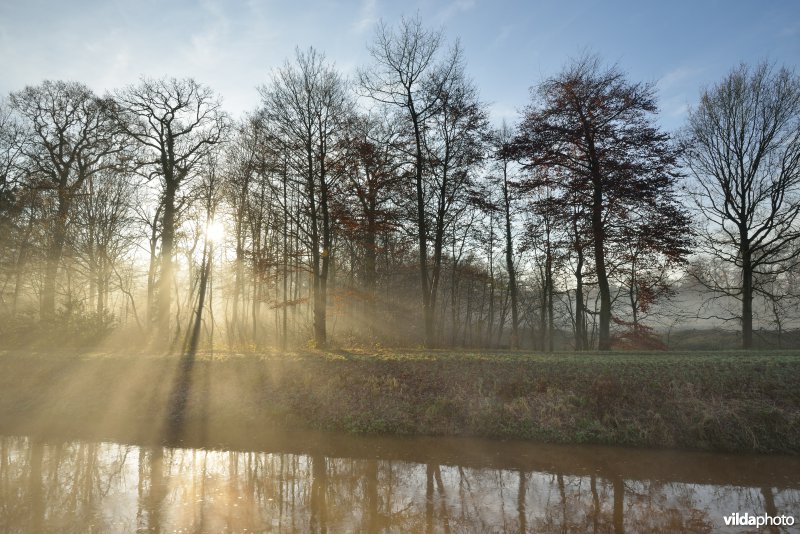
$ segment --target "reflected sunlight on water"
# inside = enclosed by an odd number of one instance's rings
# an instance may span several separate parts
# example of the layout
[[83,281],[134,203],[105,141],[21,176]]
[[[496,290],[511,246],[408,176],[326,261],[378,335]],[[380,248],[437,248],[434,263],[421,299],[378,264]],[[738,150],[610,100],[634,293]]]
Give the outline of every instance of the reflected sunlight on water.
[[[728,484],[710,460],[707,474],[700,467],[695,474],[676,468],[677,480],[664,480],[664,462],[698,462],[697,454],[603,448],[588,449],[578,456],[579,447],[527,446],[528,450],[558,459],[549,470],[526,469],[512,458],[497,459],[484,466],[451,457],[448,464],[407,461],[383,451],[382,457],[358,458],[279,452],[250,452],[141,446],[110,443],[39,441],[24,437],[0,437],[0,530],[7,532],[127,532],[144,531],[193,532],[358,532],[707,532],[723,530],[723,516],[734,512],[799,514],[800,508],[800,478],[779,487]],[[609,474],[608,465],[632,453],[638,465],[661,464],[655,478],[624,478],[631,473]],[[735,469],[739,484],[752,474],[752,483],[762,483],[764,464],[758,457],[741,456]],[[397,440],[397,447],[409,447],[415,440]],[[498,442],[500,456],[513,450]],[[417,442],[435,446],[435,438]],[[390,450],[392,439],[380,438]],[[791,471],[797,462],[787,458]]]

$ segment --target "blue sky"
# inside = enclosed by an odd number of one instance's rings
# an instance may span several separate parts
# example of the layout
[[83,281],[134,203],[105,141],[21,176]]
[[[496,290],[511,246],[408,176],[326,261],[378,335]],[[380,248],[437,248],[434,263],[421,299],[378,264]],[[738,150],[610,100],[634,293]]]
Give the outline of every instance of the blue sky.
[[739,62],[755,63],[765,59],[797,69],[800,52],[800,2],[794,0],[752,1],[577,1],[546,2],[464,0],[412,2],[321,0],[310,1],[260,0],[238,1],[78,0],[66,1],[8,0],[0,5],[0,94],[48,79],[81,80],[99,92],[135,82],[139,76],[192,76],[221,94],[225,107],[234,117],[259,105],[256,87],[266,81],[271,70],[293,55],[295,46],[319,48],[348,75],[369,59],[365,48],[380,17],[388,23],[418,12],[431,28],[442,28],[449,40],[461,39],[467,61],[467,70],[481,90],[482,99],[490,103],[494,121],[506,118],[513,122],[518,112],[529,100],[529,87],[558,72],[568,59],[587,51],[598,54],[608,63],[616,63],[635,81],[657,82],[663,127],[672,130],[682,126],[687,107],[696,103],[701,88],[717,81]]

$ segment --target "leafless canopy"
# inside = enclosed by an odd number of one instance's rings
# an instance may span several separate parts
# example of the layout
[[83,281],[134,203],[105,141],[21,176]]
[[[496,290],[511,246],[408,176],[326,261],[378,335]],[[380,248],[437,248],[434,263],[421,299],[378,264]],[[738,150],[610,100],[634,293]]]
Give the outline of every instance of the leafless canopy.
[[736,68],[720,83],[705,91],[698,107],[690,112],[689,125],[685,135],[686,163],[696,178],[693,194],[698,209],[706,223],[702,230],[706,249],[713,256],[742,270],[741,286],[716,283],[714,279],[706,279],[711,288],[742,300],[743,341],[746,345],[751,334],[753,292],[758,290],[757,277],[782,272],[798,263],[791,245],[800,239],[799,215],[800,211],[800,78],[785,68],[777,70],[764,62],[752,70],[743,64]]
[[136,141],[142,148],[137,159],[140,167],[147,169],[149,178],[160,174],[164,179],[176,179],[180,181],[188,175],[193,167],[207,155],[211,148],[223,139],[229,128],[229,119],[221,107],[221,103],[212,90],[191,79],[142,79],[138,85],[131,86],[115,94],[120,128]]

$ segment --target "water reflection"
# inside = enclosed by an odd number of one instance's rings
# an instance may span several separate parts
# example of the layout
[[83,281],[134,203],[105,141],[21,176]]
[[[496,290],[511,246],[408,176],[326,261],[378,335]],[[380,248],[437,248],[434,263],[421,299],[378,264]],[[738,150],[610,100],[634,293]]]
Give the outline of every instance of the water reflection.
[[[309,453],[224,451],[106,443],[42,441],[24,437],[1,437],[0,442],[0,531],[7,532],[428,532],[724,532],[723,516],[736,512],[800,515],[800,485],[796,459],[737,458],[737,480],[724,481],[711,455],[497,444],[498,452],[488,461],[410,461],[391,451],[391,440],[371,441],[373,453],[356,457],[326,455],[317,450]],[[513,458],[514,451],[526,451],[551,466],[535,470],[536,459]],[[782,461],[786,476],[771,486],[769,469],[779,469]],[[636,467],[626,470],[618,465],[633,454]],[[636,471],[653,463],[653,477],[642,476]],[[400,440],[396,446],[401,450],[416,442]]]

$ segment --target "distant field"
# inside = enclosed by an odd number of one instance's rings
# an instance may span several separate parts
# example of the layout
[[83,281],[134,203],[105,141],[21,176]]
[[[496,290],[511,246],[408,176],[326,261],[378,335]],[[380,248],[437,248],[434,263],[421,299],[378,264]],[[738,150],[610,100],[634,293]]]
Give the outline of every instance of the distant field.
[[[184,408],[173,440],[200,440],[211,445],[247,439],[248,434],[270,428],[308,428],[363,433],[435,435],[470,435],[570,443],[593,443],[738,451],[800,453],[800,351],[751,352],[729,351],[633,353],[562,353],[550,354],[414,350],[373,352],[353,351],[247,354],[224,353],[202,354],[187,366],[178,366],[181,357],[111,354],[0,353],[0,433],[52,433],[141,440],[162,440],[165,426],[175,419],[170,408],[177,397]],[[179,383],[186,393],[175,397]]]

